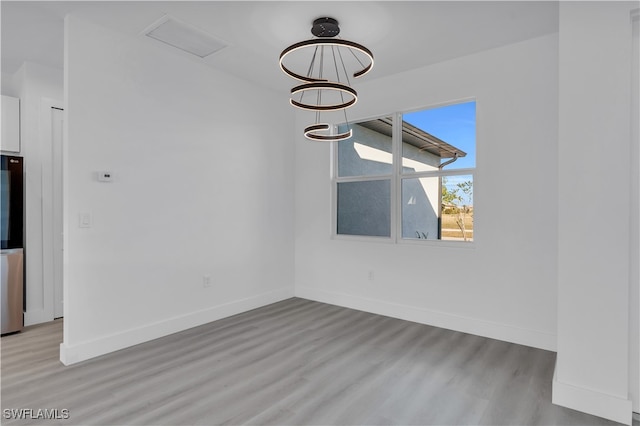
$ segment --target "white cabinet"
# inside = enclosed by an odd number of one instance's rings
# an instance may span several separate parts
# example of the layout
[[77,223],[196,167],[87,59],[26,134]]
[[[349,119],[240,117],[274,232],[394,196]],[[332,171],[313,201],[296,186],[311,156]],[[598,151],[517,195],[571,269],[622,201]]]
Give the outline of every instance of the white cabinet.
[[9,152],[20,153],[20,99],[2,95],[1,113],[1,129],[0,150]]

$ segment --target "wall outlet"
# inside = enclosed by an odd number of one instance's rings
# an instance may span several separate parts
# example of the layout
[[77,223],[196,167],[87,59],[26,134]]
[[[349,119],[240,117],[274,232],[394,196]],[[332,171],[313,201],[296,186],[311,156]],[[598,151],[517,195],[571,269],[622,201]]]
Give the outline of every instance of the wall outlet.
[[114,176],[112,172],[108,171],[99,171],[101,172],[97,172],[97,177],[99,182],[104,182],[108,183],[113,182]]
[[374,281],[375,275],[374,277],[374,272],[373,270],[369,270],[368,275],[368,280],[370,281]]
[[204,275],[203,278],[203,282],[202,280],[203,286],[204,288],[208,288],[211,287],[211,276],[208,275]]

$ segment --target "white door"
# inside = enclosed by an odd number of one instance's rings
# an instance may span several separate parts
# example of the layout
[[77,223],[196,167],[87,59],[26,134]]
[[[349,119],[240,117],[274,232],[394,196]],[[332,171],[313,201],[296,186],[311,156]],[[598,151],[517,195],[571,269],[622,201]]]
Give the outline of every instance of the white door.
[[53,256],[53,268],[54,318],[59,318],[63,316],[63,247],[63,211],[62,160],[63,122],[63,110],[51,107],[52,117],[52,178],[53,194],[52,201],[53,235],[52,240],[53,248],[52,252]]

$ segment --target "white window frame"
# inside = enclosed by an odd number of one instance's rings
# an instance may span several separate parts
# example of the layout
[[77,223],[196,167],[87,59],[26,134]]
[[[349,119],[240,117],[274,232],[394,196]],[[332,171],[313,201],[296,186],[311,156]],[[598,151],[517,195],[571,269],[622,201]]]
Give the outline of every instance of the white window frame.
[[[402,172],[402,126],[397,124],[402,122],[402,115],[411,112],[469,102],[477,102],[476,98],[467,98],[456,101],[399,112],[384,114],[358,120],[355,124],[385,117],[392,117],[392,143],[391,147],[392,159],[392,173],[388,174],[342,177],[338,176],[338,142],[332,142],[330,147],[331,163],[330,175],[331,181],[331,238],[338,240],[400,244],[411,244],[423,246],[453,247],[462,248],[474,248],[477,238],[474,225],[473,241],[458,241],[454,240],[402,238],[402,183],[404,179],[415,179],[427,177],[439,177],[469,175],[472,177],[474,189],[474,206],[475,204],[475,197],[477,165],[477,154],[476,158],[476,167],[445,170],[413,172]],[[348,182],[380,181],[378,180],[390,180],[390,237],[358,235],[338,234],[337,228],[338,204],[337,200],[338,184]],[[476,115],[476,154],[477,150],[477,113]]]

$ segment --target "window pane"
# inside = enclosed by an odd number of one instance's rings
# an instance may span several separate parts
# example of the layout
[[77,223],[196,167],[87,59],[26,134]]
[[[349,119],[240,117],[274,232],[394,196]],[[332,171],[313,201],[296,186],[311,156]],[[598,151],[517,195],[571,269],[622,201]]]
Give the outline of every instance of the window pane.
[[390,180],[378,180],[374,181],[352,182],[337,183],[337,234],[350,235],[357,235],[390,237]]
[[439,177],[431,177],[427,178],[403,179],[402,184],[402,238],[427,239],[438,239],[438,219],[439,211],[438,207],[439,189]]
[[473,175],[468,175],[403,179],[402,184],[402,237],[406,239],[432,239],[473,241]]
[[[475,102],[470,102],[429,109],[403,114],[403,142],[402,146],[403,158],[403,173],[436,170],[440,165],[450,162],[442,167],[446,170],[475,167],[475,135],[476,131]],[[457,157],[456,161],[449,162]]]
[[[353,131],[353,135],[350,139],[338,142],[338,177],[355,176],[387,175],[393,172],[392,159],[392,121],[391,116],[350,125]],[[338,129],[340,133],[348,131],[346,125],[341,125]]]
[[474,213],[473,202],[473,175],[459,175],[457,176],[448,176],[442,177],[442,240],[456,240],[473,241],[473,217]]

